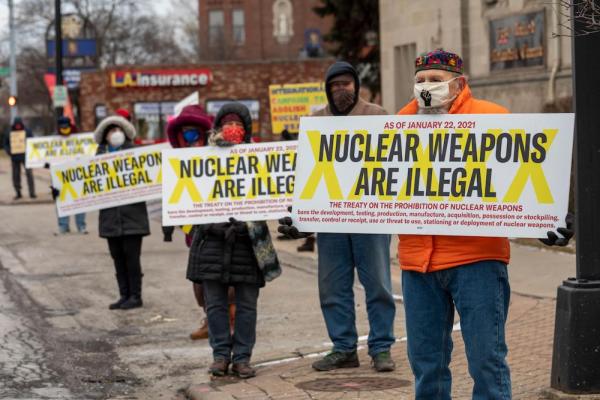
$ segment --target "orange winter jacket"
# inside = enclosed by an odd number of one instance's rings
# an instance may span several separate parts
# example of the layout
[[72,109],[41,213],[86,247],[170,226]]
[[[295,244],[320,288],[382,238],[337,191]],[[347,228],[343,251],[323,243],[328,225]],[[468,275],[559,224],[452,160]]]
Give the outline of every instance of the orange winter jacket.
[[[446,269],[457,266],[485,260],[497,260],[508,264],[510,256],[510,248],[508,238],[463,236],[427,235],[399,235],[399,243],[398,247],[399,261],[402,269],[416,271],[424,273]],[[467,85],[455,100],[449,112],[451,114],[492,114],[508,113],[508,110],[494,103],[473,98],[469,87]],[[398,115],[408,115],[417,114],[418,107],[417,101],[413,100],[399,111]]]

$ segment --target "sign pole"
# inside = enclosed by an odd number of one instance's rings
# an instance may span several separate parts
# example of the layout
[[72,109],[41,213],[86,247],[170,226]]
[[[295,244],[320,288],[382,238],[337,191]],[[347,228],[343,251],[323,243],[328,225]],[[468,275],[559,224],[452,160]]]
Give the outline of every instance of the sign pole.
[[[600,136],[597,131],[600,126],[600,99],[594,89],[600,88],[600,75],[597,68],[600,62],[600,55],[597,50],[600,46],[600,32],[583,35],[576,35],[584,29],[580,15],[585,2],[571,1],[573,68],[573,93],[575,114],[576,206],[576,260],[577,266],[576,277],[567,279],[558,289],[556,312],[551,381],[552,388],[568,393],[587,394],[600,393],[600,248],[599,244],[600,240],[600,210],[597,205],[597,200],[600,196],[600,182],[596,172],[600,170]],[[599,0],[594,0],[595,5],[600,6]]]
[[[57,87],[63,85],[63,78],[62,73],[63,69],[62,50],[62,30],[61,7],[61,0],[55,0],[55,56],[56,68],[55,75],[56,79],[55,86],[55,92]],[[57,119],[63,115],[63,107],[56,107],[56,115]]]
[[[14,21],[14,7],[13,0],[8,0],[9,12],[10,50],[10,95],[17,98],[17,81],[16,58],[15,30]],[[18,114],[18,104],[14,104],[16,105],[10,107],[10,124],[14,123],[14,119]]]

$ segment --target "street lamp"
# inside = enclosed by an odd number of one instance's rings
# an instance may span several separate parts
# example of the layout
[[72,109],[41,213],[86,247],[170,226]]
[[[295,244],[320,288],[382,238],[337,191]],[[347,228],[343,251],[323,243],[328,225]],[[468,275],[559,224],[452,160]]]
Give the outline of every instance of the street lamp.
[[568,393],[587,394],[600,393],[600,210],[597,203],[600,196],[600,180],[597,175],[600,168],[600,135],[598,131],[600,127],[600,98],[597,93],[600,88],[600,75],[597,70],[600,63],[600,31],[584,34],[577,34],[586,30],[587,18],[586,7],[592,5],[594,10],[600,9],[600,0],[572,1],[570,3],[572,25],[573,77],[573,94],[575,114],[576,218],[576,263],[576,277],[567,280],[558,288],[551,381],[552,388]]

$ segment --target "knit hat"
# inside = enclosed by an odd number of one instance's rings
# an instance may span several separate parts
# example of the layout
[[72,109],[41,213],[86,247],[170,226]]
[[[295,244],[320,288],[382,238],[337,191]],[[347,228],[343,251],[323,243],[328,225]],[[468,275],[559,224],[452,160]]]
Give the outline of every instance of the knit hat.
[[181,133],[181,129],[185,126],[197,126],[201,132],[206,132],[212,127],[212,117],[205,112],[204,108],[200,105],[188,105],[182,109],[181,113],[170,121],[167,126],[167,133],[168,139],[172,147],[175,148],[179,147],[177,136]]
[[415,65],[415,73],[424,70],[428,70],[432,69],[443,70],[457,73],[463,75],[463,61],[457,54],[445,51],[442,49],[437,49],[430,52],[423,54],[416,58]]
[[128,110],[127,110],[123,108],[119,108],[114,112],[118,115],[128,120],[129,121],[131,121],[131,116]]
[[234,113],[230,113],[221,118],[221,124],[224,125],[229,122],[236,122],[243,123],[239,115],[238,115]]
[[71,122],[68,116],[62,116],[58,118],[57,123],[58,127],[69,127],[71,126]]
[[105,118],[99,123],[94,132],[94,136],[95,140],[98,144],[103,144],[105,140],[106,133],[111,129],[115,127],[121,128],[125,134],[128,140],[132,140],[136,135],[136,131],[134,126],[126,119],[120,116],[110,116]]

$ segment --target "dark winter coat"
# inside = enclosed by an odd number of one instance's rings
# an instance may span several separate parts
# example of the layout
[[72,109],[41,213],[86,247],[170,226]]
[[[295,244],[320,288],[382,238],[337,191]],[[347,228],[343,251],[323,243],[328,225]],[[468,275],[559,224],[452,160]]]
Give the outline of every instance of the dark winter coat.
[[[99,215],[99,236],[103,238],[116,237],[130,235],[138,235],[145,236],[150,234],[148,215],[145,201],[138,203],[115,207],[100,210]],[[96,154],[101,154],[107,151],[106,145],[100,145]],[[123,146],[124,149],[133,147],[131,141],[127,140]]]
[[207,280],[218,281],[225,284],[246,283],[263,287],[266,281],[270,281],[282,274],[277,256],[272,244],[267,224],[263,221],[259,222],[246,222],[234,221],[234,222],[200,225],[194,227],[187,272],[187,279],[197,283]]
[[16,117],[12,126],[4,135],[3,147],[6,153],[11,156],[12,161],[18,161],[25,162],[25,153],[12,155],[10,145],[10,135],[12,130],[17,130],[15,126],[20,123],[23,127],[19,130],[25,130],[26,134],[26,138],[32,138],[33,136],[32,132],[26,128],[19,117]]

